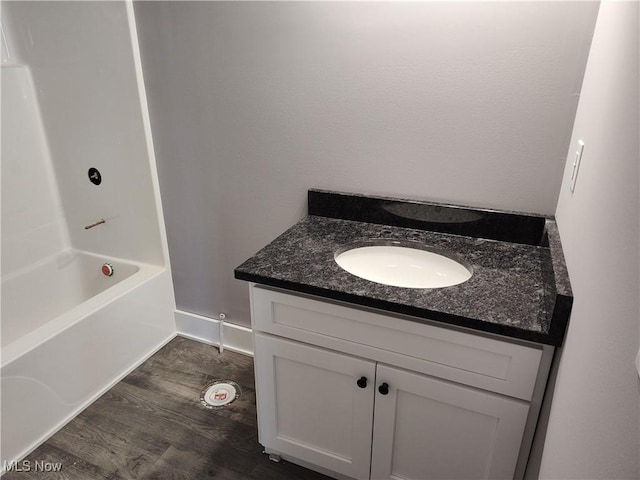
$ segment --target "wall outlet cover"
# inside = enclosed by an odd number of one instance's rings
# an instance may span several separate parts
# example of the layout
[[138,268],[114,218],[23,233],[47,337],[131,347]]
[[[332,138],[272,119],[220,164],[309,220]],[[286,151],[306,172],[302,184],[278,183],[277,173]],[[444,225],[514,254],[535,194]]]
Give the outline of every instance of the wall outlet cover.
[[572,194],[574,193],[577,179],[580,166],[584,150],[584,143],[582,140],[578,140],[578,145],[577,149],[575,153],[575,159],[573,163],[572,174],[570,180],[570,190]]

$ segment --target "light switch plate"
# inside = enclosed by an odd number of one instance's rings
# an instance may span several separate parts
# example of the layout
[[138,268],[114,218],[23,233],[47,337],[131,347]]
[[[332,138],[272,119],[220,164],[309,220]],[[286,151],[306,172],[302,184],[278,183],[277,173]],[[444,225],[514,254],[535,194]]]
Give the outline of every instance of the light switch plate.
[[575,157],[573,165],[572,173],[570,181],[570,190],[573,195],[574,192],[579,170],[583,154],[584,148],[584,143],[582,140],[578,140],[578,148],[575,153]]
[[637,356],[636,355],[635,365],[638,372],[639,377],[640,375],[640,351],[639,349]]

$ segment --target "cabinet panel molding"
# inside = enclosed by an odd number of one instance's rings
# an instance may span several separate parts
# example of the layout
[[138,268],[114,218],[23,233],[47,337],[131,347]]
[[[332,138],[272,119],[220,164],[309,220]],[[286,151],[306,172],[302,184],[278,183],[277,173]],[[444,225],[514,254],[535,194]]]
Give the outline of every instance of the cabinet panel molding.
[[376,396],[374,423],[371,478],[376,480],[387,479],[421,480],[428,479],[504,479],[513,478],[529,407],[527,403],[383,365],[377,365],[377,382],[389,384],[389,394]]
[[[255,335],[256,381],[260,442],[267,448],[354,478],[365,478],[369,477],[375,376],[375,363],[357,358],[258,333]],[[367,387],[361,388],[356,382],[362,377],[368,378]]]

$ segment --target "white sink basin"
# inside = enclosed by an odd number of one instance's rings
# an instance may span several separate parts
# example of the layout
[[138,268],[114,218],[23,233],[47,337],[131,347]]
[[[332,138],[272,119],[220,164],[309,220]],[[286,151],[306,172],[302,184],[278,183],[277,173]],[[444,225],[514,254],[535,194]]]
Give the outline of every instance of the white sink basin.
[[460,263],[446,256],[424,249],[393,245],[371,245],[352,248],[336,255],[335,260],[341,268],[361,278],[386,285],[409,288],[440,288],[459,284],[464,282],[472,276],[471,270]]

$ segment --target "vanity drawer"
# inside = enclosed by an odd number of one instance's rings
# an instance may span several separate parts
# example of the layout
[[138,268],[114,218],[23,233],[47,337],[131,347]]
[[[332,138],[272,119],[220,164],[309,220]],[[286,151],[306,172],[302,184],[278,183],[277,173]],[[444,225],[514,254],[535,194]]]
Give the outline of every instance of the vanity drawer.
[[526,400],[531,400],[542,354],[542,348],[506,341],[384,314],[345,306],[313,298],[285,293],[251,285],[251,295],[253,327],[255,331],[260,331],[352,354],[441,378]]

